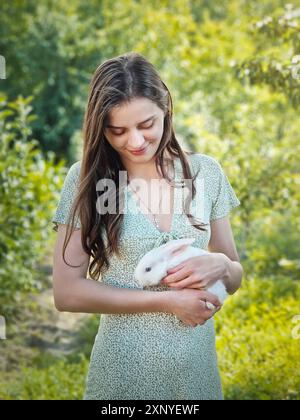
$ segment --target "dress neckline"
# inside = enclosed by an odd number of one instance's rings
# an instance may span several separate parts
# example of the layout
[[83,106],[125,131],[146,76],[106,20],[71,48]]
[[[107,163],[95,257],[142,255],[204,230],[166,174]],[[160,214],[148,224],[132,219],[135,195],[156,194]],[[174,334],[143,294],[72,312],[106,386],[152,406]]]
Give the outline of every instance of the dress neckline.
[[[126,187],[126,192],[134,207],[137,211],[151,227],[157,234],[165,236],[172,235],[175,230],[175,219],[178,212],[179,206],[179,188],[174,187],[173,200],[173,210],[170,231],[164,231],[160,230],[156,227],[155,223],[151,221],[141,209],[137,202],[133,196],[128,185]],[[175,186],[181,179],[181,175],[182,171],[179,157],[175,157],[173,160],[174,166],[173,164]]]

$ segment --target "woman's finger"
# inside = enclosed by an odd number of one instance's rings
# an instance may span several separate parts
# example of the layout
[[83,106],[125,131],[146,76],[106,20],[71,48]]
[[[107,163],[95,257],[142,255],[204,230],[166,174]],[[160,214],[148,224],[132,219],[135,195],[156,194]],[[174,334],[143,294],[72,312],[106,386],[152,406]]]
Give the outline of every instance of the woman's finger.
[[168,284],[171,288],[173,287],[177,289],[180,289],[193,286],[195,288],[200,288],[204,286],[199,281],[192,278],[193,277],[188,276],[188,277],[184,279],[177,282],[173,282]]
[[208,301],[212,303],[215,307],[219,307],[222,306],[222,305],[217,296],[207,291],[203,291],[202,294],[201,299],[207,300]]
[[170,274],[166,276],[163,278],[163,282],[164,284],[168,284],[178,282],[184,279],[192,273],[186,271],[188,270],[184,267],[180,269],[173,274]]

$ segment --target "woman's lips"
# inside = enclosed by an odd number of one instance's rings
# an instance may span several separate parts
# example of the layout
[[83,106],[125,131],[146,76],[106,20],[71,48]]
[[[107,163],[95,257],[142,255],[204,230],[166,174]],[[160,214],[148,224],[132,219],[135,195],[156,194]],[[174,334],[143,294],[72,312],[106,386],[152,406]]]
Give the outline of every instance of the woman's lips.
[[148,146],[145,146],[142,150],[138,151],[129,151],[131,154],[136,155],[140,155],[144,154]]

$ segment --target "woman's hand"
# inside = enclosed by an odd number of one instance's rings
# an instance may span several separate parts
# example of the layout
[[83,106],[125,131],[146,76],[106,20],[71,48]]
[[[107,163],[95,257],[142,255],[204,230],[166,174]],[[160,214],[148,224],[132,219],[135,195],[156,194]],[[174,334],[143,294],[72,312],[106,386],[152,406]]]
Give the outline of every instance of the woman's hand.
[[167,285],[171,288],[180,289],[186,288],[193,289],[199,289],[204,290],[213,285],[218,280],[223,278],[226,274],[227,267],[226,262],[226,255],[221,253],[211,253],[206,255],[193,257],[185,261],[169,270],[167,271],[168,275],[162,279],[161,284]]
[[[210,293],[205,291],[184,289],[185,290],[178,290],[170,291],[169,300],[170,308],[170,312],[174,314],[178,319],[188,326],[196,327],[198,325],[203,325],[209,319],[213,317],[216,312],[220,310],[222,306],[220,302],[216,296]],[[205,301],[212,303],[216,308],[213,310],[208,309],[206,306]]]

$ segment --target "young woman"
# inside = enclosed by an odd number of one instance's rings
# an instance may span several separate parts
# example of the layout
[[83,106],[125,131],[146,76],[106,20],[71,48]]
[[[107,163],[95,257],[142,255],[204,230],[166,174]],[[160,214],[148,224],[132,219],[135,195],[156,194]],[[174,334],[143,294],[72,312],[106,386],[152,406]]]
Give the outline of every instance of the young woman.
[[[55,305],[59,311],[101,313],[101,320],[92,351],[84,399],[114,400],[167,399],[223,399],[217,361],[213,315],[222,307],[217,298],[204,289],[222,277],[230,295],[240,287],[243,272],[236,249],[228,214],[230,210],[240,204],[220,164],[213,157],[183,151],[176,138],[172,123],[172,100],[168,89],[151,63],[139,54],[129,53],[107,60],[98,67],[91,82],[83,129],[84,144],[82,160],[72,165],[66,177],[57,209],[53,219],[57,236],[54,254],[53,276]],[[159,286],[141,289],[136,283],[133,274],[139,260],[146,252],[171,240],[185,237],[195,237],[193,245],[211,251],[207,256],[193,258],[170,271]],[[98,182],[105,179],[110,180],[116,188],[112,188],[104,203],[99,204],[107,191],[101,193]],[[159,187],[150,197],[149,189],[132,188],[141,179],[147,187],[154,180],[160,180]],[[190,199],[185,201],[184,212],[180,211],[182,185],[187,187]],[[190,209],[200,197],[202,205],[201,221]],[[167,213],[153,210],[163,200],[171,210]],[[113,199],[113,211],[103,212],[104,205]],[[119,173],[127,174],[125,189],[121,187]],[[199,179],[205,183],[202,192],[194,186]],[[207,309],[205,300],[217,306],[214,311]],[[120,212],[122,202],[127,203],[128,212]]]

